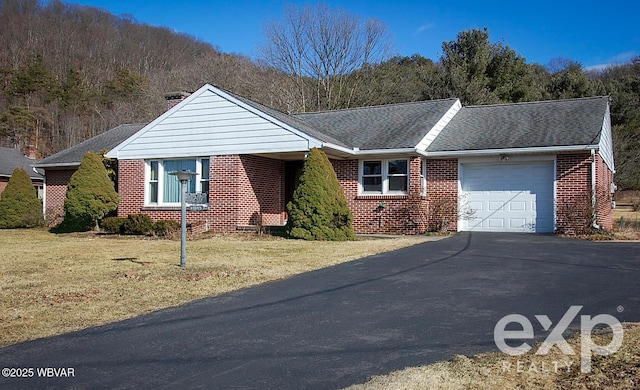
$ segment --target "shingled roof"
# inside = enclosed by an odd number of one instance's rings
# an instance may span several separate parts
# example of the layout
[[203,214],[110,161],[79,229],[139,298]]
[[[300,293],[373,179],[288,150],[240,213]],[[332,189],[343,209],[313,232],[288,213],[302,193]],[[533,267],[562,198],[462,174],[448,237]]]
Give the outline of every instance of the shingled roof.
[[594,145],[599,143],[605,113],[607,109],[608,97],[593,97],[588,98],[508,104],[463,107],[455,116],[428,148],[427,152],[543,147],[555,146]]
[[344,147],[349,147],[345,144],[340,140],[335,138],[309,125],[295,116],[287,114],[251,100],[235,94],[225,90],[223,91],[242,102],[276,119],[321,141],[330,143]]
[[74,167],[80,165],[85,154],[90,151],[97,152],[104,150],[110,150],[143,128],[147,124],[123,124],[109,130],[83,142],[61,151],[40,161],[36,166],[41,168],[62,167]]
[[33,169],[36,160],[31,159],[24,155],[20,150],[11,148],[0,147],[0,176],[5,177],[11,177],[15,168],[23,168],[28,174],[32,180],[43,180],[43,176]]
[[375,106],[331,111],[297,114],[292,116],[322,133],[339,140],[346,146],[363,150],[414,148],[455,103],[458,99],[443,99],[437,100]]

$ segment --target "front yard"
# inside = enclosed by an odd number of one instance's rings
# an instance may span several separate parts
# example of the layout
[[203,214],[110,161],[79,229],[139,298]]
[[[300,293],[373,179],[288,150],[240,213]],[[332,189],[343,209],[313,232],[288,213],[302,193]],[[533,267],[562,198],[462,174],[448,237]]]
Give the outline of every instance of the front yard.
[[252,235],[220,235],[189,241],[187,245],[187,270],[179,268],[180,241],[96,235],[91,233],[56,235],[44,230],[0,230],[0,292],[0,347],[11,344],[81,329],[127,318],[164,308],[317,269],[425,241],[427,237],[413,237],[342,242],[313,242]]

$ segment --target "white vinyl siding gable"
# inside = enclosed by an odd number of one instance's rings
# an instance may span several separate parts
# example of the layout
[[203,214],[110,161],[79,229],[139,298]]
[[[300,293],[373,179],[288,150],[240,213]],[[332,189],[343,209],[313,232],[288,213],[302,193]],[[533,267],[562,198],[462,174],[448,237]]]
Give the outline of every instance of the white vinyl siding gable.
[[205,86],[178,105],[148,125],[135,135],[111,151],[110,155],[119,159],[140,159],[186,157],[193,157],[205,155],[222,155],[306,151],[315,145],[310,145],[309,139],[282,124],[228,96],[211,86]]
[[599,153],[602,158],[611,171],[615,173],[615,167],[613,151],[613,145],[611,124],[610,115],[610,105],[608,104],[604,119],[600,136],[599,149]]

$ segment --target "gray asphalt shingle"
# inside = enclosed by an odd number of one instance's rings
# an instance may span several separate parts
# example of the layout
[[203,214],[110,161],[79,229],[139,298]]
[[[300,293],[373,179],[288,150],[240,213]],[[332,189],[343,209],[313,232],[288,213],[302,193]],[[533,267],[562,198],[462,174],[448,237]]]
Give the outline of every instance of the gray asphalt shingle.
[[594,97],[588,98],[509,104],[463,107],[428,148],[427,152],[515,148],[582,145],[598,144],[609,97]]
[[90,151],[97,152],[103,150],[109,150],[113,148],[130,137],[143,128],[147,124],[124,124],[116,127],[76,145],[61,151],[40,161],[36,166],[41,167],[66,166],[79,165],[86,153]]
[[31,168],[38,162],[27,157],[19,150],[11,148],[0,147],[0,176],[11,177],[11,176],[16,168],[23,168],[29,175],[32,179],[43,180],[43,176]]
[[292,116],[320,132],[339,140],[348,147],[356,147],[362,150],[383,149],[414,148],[427,133],[445,114],[458,99],[443,99],[437,100],[376,106],[321,112],[297,114]]

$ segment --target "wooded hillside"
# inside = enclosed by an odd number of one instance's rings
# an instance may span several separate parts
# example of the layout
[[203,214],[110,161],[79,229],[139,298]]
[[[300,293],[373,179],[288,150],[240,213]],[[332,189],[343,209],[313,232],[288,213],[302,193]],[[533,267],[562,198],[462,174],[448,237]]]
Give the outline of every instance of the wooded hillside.
[[[66,4],[55,0],[44,5],[36,0],[0,0],[0,146],[20,148],[29,144],[36,145],[42,158],[123,123],[149,122],[166,109],[163,94],[181,90],[193,91],[207,82],[286,112],[362,106],[442,98],[459,97],[465,105],[556,99],[603,95],[611,95],[617,170],[616,181],[620,188],[640,189],[640,56],[630,63],[595,72],[586,72],[581,65],[570,60],[558,59],[545,66],[527,63],[526,59],[504,44],[491,42],[487,29],[460,32],[455,39],[444,43],[441,58],[435,62],[417,54],[410,57],[385,57],[332,77],[339,82],[340,94],[328,94],[326,86],[335,80],[318,80],[306,75],[294,75],[265,58],[255,61],[242,56],[222,53],[210,44],[172,30],[145,25],[127,17],[118,17],[100,9]],[[303,101],[297,98],[302,95],[316,98]]]

